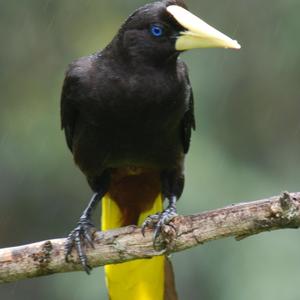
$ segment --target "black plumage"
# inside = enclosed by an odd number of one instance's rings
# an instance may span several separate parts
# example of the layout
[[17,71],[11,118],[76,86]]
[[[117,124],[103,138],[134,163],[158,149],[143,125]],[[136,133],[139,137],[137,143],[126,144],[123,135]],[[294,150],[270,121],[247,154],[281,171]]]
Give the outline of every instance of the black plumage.
[[[72,152],[76,163],[85,175],[95,195],[82,216],[78,225],[70,235],[67,246],[67,255],[75,244],[81,260],[87,271],[89,270],[81,243],[83,239],[91,240],[89,234],[91,210],[107,191],[114,195],[125,216],[124,225],[135,221],[140,212],[157,193],[162,192],[163,198],[170,202],[167,208],[160,216],[159,223],[156,229],[156,238],[160,231],[161,227],[176,215],[176,201],[181,195],[184,184],[183,164],[185,155],[189,149],[191,132],[195,127],[193,96],[186,65],[178,57],[180,53],[175,47],[175,42],[183,28],[166,10],[167,5],[174,4],[185,7],[182,1],[163,1],[149,4],[135,11],[125,22],[110,44],[103,51],[78,59],[71,63],[65,77],[61,99],[61,119],[68,146]],[[130,177],[129,192],[116,192],[118,182],[126,177]],[[153,26],[159,27],[162,32],[161,36],[152,35]],[[146,195],[148,189],[143,187],[148,184],[154,192]],[[151,222],[151,218],[146,220],[145,227]],[[141,184],[141,177],[147,184]]]

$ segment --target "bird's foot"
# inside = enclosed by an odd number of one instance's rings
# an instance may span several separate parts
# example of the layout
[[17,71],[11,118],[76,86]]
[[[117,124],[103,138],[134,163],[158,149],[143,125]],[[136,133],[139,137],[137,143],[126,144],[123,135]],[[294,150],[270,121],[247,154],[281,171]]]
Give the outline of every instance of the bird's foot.
[[154,228],[154,237],[153,244],[155,245],[157,240],[163,229],[165,225],[168,225],[171,220],[175,217],[178,216],[176,209],[177,208],[173,206],[169,206],[168,208],[163,211],[163,212],[148,216],[145,220],[142,225],[142,233],[144,236],[146,228]]
[[75,248],[80,260],[82,267],[89,275],[92,269],[88,264],[87,256],[86,255],[85,248],[89,246],[94,248],[93,239],[93,234],[96,230],[94,226],[91,222],[87,217],[81,217],[75,229],[71,231],[67,238],[65,246],[65,258],[68,263],[69,261],[69,257],[71,254],[73,248]]

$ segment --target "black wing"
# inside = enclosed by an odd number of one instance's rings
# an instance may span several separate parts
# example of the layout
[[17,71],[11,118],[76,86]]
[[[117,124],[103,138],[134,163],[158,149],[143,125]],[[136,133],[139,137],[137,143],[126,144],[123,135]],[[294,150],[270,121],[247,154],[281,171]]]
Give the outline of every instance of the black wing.
[[75,61],[70,65],[68,70],[67,70],[62,90],[61,99],[61,128],[64,130],[67,144],[71,152],[73,147],[74,133],[76,124],[79,114],[79,106],[81,101],[84,101],[83,97],[85,96],[86,84],[89,73],[91,66],[91,62],[92,56],[83,57]]
[[78,113],[73,99],[74,95],[74,91],[73,93],[74,87],[72,86],[76,85],[76,79],[75,79],[67,73],[64,81],[61,98],[61,127],[64,131],[66,139],[67,145],[72,152],[73,137],[75,125]]
[[196,127],[194,113],[194,102],[193,91],[189,79],[187,66],[182,62],[183,69],[185,78],[186,78],[187,86],[188,97],[187,110],[184,115],[181,126],[182,140],[184,153],[187,153],[189,149],[190,145],[191,136],[192,128],[194,131]]

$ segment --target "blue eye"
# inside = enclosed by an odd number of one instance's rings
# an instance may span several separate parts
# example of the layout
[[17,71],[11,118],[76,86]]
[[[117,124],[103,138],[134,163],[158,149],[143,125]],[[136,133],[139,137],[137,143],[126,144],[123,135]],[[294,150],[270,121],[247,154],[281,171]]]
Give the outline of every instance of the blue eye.
[[151,34],[156,37],[158,37],[162,36],[164,32],[163,28],[157,25],[152,25],[151,28]]

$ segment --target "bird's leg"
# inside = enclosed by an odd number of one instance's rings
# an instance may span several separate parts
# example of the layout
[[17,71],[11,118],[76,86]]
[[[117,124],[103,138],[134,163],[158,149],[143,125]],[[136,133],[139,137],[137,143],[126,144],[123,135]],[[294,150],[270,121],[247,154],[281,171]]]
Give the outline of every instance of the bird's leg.
[[92,235],[96,230],[91,220],[91,216],[94,209],[103,197],[103,193],[95,193],[92,197],[88,205],[82,214],[74,230],[71,231],[67,238],[65,246],[65,256],[67,263],[70,254],[71,254],[73,247],[75,247],[81,263],[85,271],[89,274],[92,268],[88,265],[87,258],[85,252],[84,246],[89,245],[94,248]]
[[154,245],[164,226],[168,224],[173,218],[177,216],[176,202],[181,194],[183,189],[183,183],[184,179],[182,174],[177,172],[169,172],[167,173],[162,173],[162,192],[163,200],[168,201],[168,206],[163,211],[153,215],[147,217],[144,222],[142,226],[142,231],[143,235],[147,227],[154,227]]
[[85,247],[89,246],[94,248],[93,241],[93,234],[96,230],[96,229],[91,220],[92,214],[95,208],[102,198],[106,193],[108,189],[110,176],[108,172],[104,172],[102,176],[96,178],[88,179],[90,183],[94,190],[98,191],[92,197],[88,205],[83,212],[74,230],[71,231],[67,238],[65,246],[65,258],[68,263],[69,257],[71,253],[73,248],[75,248],[79,257],[81,263],[85,271],[89,274],[91,270],[91,268],[88,263],[85,251]]

